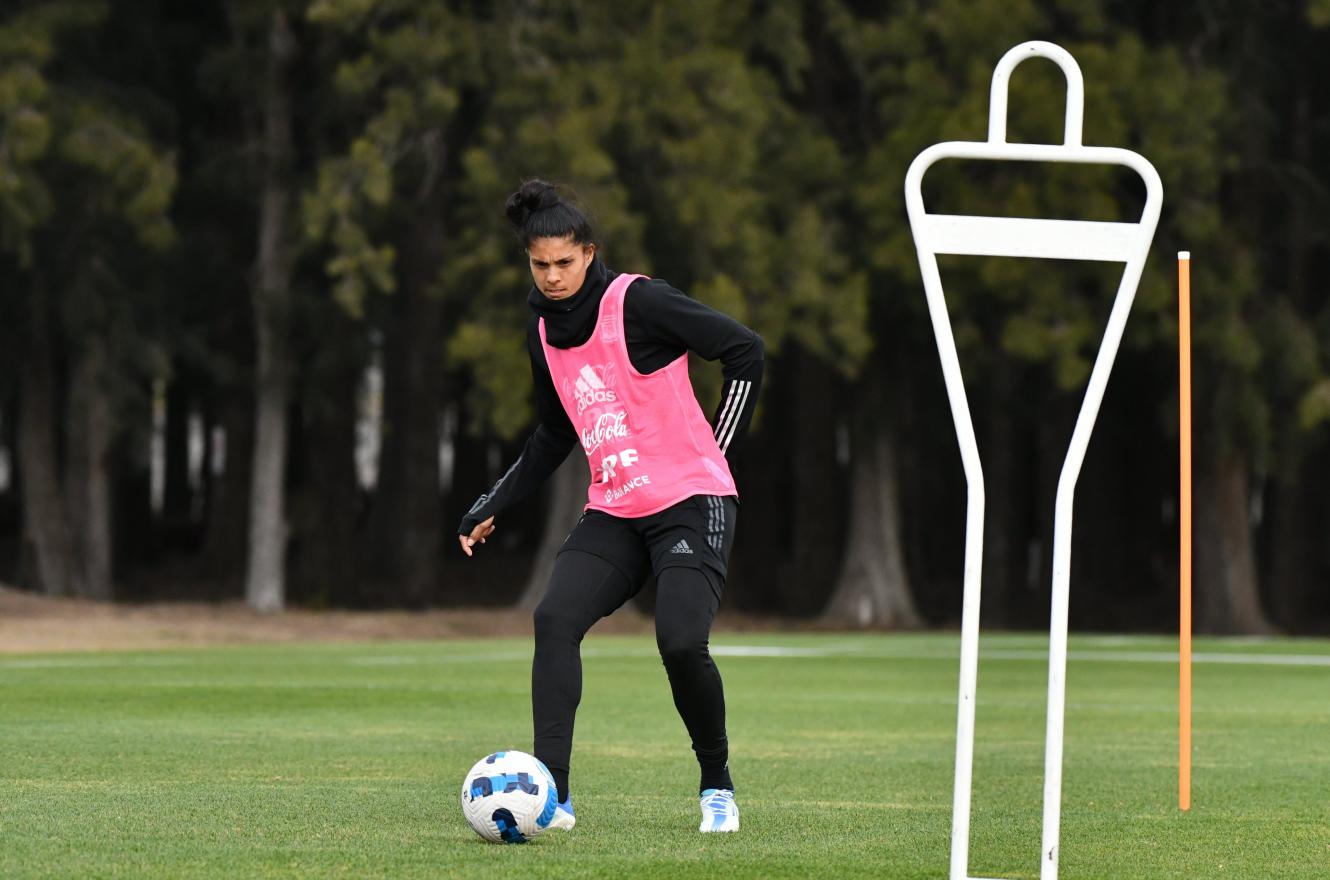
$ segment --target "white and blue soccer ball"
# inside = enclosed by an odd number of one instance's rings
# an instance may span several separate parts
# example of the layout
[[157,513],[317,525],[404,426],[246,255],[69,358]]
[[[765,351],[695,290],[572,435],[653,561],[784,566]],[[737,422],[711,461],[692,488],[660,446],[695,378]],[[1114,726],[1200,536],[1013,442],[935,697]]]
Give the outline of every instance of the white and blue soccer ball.
[[552,775],[543,763],[533,756],[521,751],[499,751],[478,761],[466,776],[461,789],[461,803],[464,814],[472,829],[485,840],[496,843],[524,843],[542,832],[554,817],[558,795]]

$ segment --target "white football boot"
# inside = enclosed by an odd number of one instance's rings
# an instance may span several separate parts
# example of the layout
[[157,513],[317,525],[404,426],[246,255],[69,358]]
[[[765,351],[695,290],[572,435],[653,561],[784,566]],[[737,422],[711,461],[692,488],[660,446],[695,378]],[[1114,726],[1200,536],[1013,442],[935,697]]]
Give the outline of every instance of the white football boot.
[[700,801],[702,820],[698,830],[703,833],[716,832],[734,832],[739,830],[739,813],[733,790],[726,789],[707,789],[701,792]]
[[569,800],[557,804],[554,815],[547,828],[561,830],[571,830],[575,825],[576,821],[571,798],[567,799]]

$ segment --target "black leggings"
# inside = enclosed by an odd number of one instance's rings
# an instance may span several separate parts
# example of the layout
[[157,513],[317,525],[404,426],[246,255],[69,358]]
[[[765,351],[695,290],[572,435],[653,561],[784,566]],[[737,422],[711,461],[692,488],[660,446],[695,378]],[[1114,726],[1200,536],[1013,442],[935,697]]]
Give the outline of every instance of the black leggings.
[[[558,556],[547,593],[535,611],[535,652],[532,675],[532,692],[535,754],[550,768],[563,799],[569,791],[568,776],[575,716],[582,690],[580,643],[595,622],[620,607],[641,589],[645,571],[634,577],[598,555],[578,549],[566,549]],[[657,643],[669,680],[675,705],[687,729],[702,772],[700,788],[734,788],[729,776],[722,679],[708,651],[709,632],[718,608],[722,581],[719,573],[705,566],[666,566],[658,571],[655,615]]]

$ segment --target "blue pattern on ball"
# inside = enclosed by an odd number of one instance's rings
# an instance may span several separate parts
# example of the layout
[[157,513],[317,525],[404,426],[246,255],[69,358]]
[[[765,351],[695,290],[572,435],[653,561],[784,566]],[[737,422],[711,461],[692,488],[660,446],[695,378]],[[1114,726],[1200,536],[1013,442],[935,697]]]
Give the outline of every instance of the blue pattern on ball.
[[533,757],[533,759],[544,774],[547,783],[551,788],[555,787],[553,775],[546,765],[538,758]]
[[505,808],[500,808],[492,813],[492,819],[499,831],[502,840],[506,843],[526,843],[526,838],[517,827],[517,823],[511,811]]
[[543,810],[536,819],[536,824],[537,828],[543,829],[548,826],[554,816],[557,805],[557,794],[555,786],[551,784],[546,786],[547,797]]
[[539,795],[540,786],[532,781],[530,774],[523,772],[515,774],[501,774],[491,777],[480,776],[473,779],[470,786],[470,799],[474,800],[479,797],[488,797],[497,792],[507,793],[519,790],[531,795]]
[[552,775],[547,766],[540,759],[535,758],[536,763],[544,774],[547,794],[545,806],[536,820],[537,828],[545,829],[553,819],[559,799],[557,788]]

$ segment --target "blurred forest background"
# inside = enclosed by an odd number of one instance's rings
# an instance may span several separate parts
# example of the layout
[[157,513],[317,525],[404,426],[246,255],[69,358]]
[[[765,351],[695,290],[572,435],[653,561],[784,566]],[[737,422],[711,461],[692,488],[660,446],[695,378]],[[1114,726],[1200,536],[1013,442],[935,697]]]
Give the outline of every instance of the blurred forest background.
[[[529,604],[584,495],[586,464],[574,455],[540,497],[509,513],[475,560],[460,554],[454,537],[460,516],[517,455],[532,423],[524,332],[529,274],[501,213],[504,196],[530,175],[565,183],[593,213],[610,267],[655,275],[753,326],[768,342],[767,378],[754,431],[735,470],[743,500],[727,609],[858,626],[947,626],[959,619],[965,486],[901,191],[908,162],[932,142],[985,138],[991,70],[1005,50],[1028,39],[1052,39],[1077,57],[1086,78],[1084,143],[1134,148],[1156,164],[1165,185],[1164,212],[1078,488],[1071,625],[1084,629],[1166,629],[1175,625],[1178,552],[1175,250],[1194,254],[1197,626],[1206,632],[1330,632],[1330,300],[1325,285],[1330,254],[1330,0],[950,0],[870,3],[847,0],[493,0],[49,0],[7,0],[0,15],[0,581],[48,594],[124,600],[243,598],[256,608]],[[947,258],[942,269],[986,472],[988,506],[984,577],[986,626],[1042,628],[1047,623],[1054,487],[1120,272],[1120,265]],[[943,166],[931,171],[925,195],[932,210],[1112,220],[1139,217],[1140,181],[1108,169]],[[1065,83],[1051,62],[1025,63],[1011,81],[1010,139],[1061,143]],[[700,362],[694,376],[705,409],[715,404],[720,370]]]

